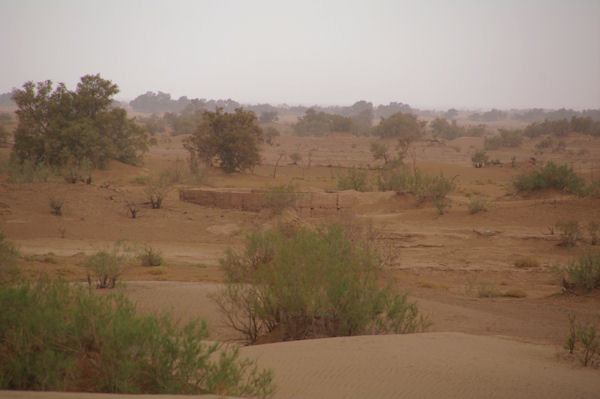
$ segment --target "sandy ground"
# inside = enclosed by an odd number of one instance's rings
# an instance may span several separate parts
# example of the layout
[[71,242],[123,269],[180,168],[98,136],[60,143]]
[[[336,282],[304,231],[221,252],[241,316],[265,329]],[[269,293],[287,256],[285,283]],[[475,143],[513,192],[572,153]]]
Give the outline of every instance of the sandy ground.
[[[276,398],[425,397],[540,397],[599,397],[600,370],[581,368],[576,360],[565,357],[562,345],[568,332],[568,314],[596,323],[600,320],[600,295],[563,295],[553,265],[566,264],[578,254],[593,249],[584,238],[573,249],[557,246],[559,235],[553,228],[557,221],[576,220],[584,227],[590,220],[600,221],[600,198],[581,199],[553,191],[523,197],[510,191],[513,177],[531,167],[529,157],[569,163],[585,178],[600,178],[600,140],[582,136],[568,137],[565,151],[534,154],[535,140],[526,140],[520,148],[489,152],[504,163],[503,167],[472,168],[469,159],[473,149],[482,147],[482,138],[462,138],[445,143],[419,142],[416,148],[416,166],[429,173],[456,176],[457,189],[451,196],[452,207],[441,217],[430,203],[417,208],[412,197],[380,192],[354,193],[359,204],[345,221],[368,227],[386,261],[383,278],[393,281],[399,291],[406,291],[433,323],[426,334],[343,338],[272,344],[243,348],[243,353],[258,360],[261,367],[273,367],[279,388]],[[152,210],[146,202],[143,185],[137,178],[182,166],[186,155],[181,145],[182,137],[162,137],[147,157],[143,168],[114,163],[105,171],[95,171],[92,185],[61,183],[11,184],[0,174],[0,223],[8,238],[20,246],[22,268],[33,276],[40,272],[74,281],[86,281],[85,255],[112,246],[116,240],[127,239],[134,255],[148,245],[162,252],[166,264],[151,269],[133,261],[121,278],[128,284],[124,289],[142,312],[169,310],[181,322],[203,316],[212,328],[212,339],[231,341],[237,336],[224,325],[211,299],[223,277],[217,265],[227,247],[242,248],[247,233],[275,225],[278,221],[267,211],[255,213],[204,207],[179,201],[177,189],[198,186],[185,178],[167,196],[164,209]],[[335,135],[322,138],[281,137],[277,147],[264,146],[264,164],[251,173],[226,175],[217,170],[207,172],[202,187],[251,189],[292,182],[305,191],[335,190],[344,166],[375,167],[368,148],[372,138]],[[279,151],[299,152],[303,158],[298,166],[285,159],[273,179],[273,164]],[[465,205],[474,197],[486,198],[488,211],[470,215]],[[1,397],[85,397],[66,394],[0,392]],[[313,226],[336,217],[305,219],[287,213],[286,221]],[[50,215],[49,198],[64,198],[64,216]],[[480,296],[485,287],[502,293],[518,290],[523,298]],[[540,265],[532,268],[515,268],[514,261],[523,257],[534,257]],[[125,203],[135,200],[141,207],[137,219],[128,218]],[[8,156],[9,149],[0,149],[0,158]],[[372,177],[378,172],[366,169]]]

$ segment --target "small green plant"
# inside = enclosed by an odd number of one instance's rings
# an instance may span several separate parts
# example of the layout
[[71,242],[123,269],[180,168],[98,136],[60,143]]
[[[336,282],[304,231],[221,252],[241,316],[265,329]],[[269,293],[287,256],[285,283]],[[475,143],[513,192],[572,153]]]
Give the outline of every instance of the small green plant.
[[581,229],[578,221],[574,220],[569,220],[567,221],[560,221],[555,224],[556,228],[560,233],[560,246],[572,247],[576,245],[577,241],[580,239]]
[[514,266],[518,268],[536,268],[540,266],[540,262],[535,258],[531,257],[524,257],[518,259],[514,261]]
[[253,360],[240,359],[238,349],[230,349],[217,343],[207,342],[209,332],[205,321],[195,320],[182,326],[172,321],[169,313],[139,315],[133,303],[123,295],[99,295],[80,286],[54,281],[42,281],[33,284],[29,283],[0,286],[0,360],[0,389],[121,393],[140,394],[211,394],[240,397],[269,397],[274,391],[272,372],[260,369]]
[[600,228],[600,224],[596,221],[589,221],[587,227],[588,232],[590,237],[590,244],[594,246],[597,245],[598,241],[598,232]]
[[150,246],[146,246],[142,252],[139,256],[142,266],[158,266],[162,265],[163,261],[162,254],[160,251],[155,249]]
[[122,244],[118,243],[110,250],[103,250],[87,257],[85,265],[88,269],[88,285],[92,287],[92,276],[95,280],[95,287],[99,289],[110,288],[115,288],[117,280],[124,270],[128,257],[123,254]]
[[600,288],[600,252],[589,251],[577,257],[566,267],[556,267],[556,272],[562,275],[563,287],[568,291],[572,291],[578,289],[582,289],[587,292]]
[[475,214],[483,211],[487,211],[487,202],[485,199],[481,198],[472,198],[468,204],[467,205],[469,213],[470,214]]
[[56,197],[51,197],[49,200],[49,205],[51,209],[51,213],[57,216],[62,216],[62,209],[65,203],[64,199]]
[[574,315],[570,313],[569,318],[570,329],[569,327],[569,334],[565,343],[564,347],[568,350],[570,354],[573,354],[579,345],[577,344],[581,344],[581,349],[579,350],[578,357],[581,363],[584,367],[593,366],[595,361],[596,356],[600,350],[600,337],[596,326],[589,323],[583,323],[577,322]]
[[361,192],[369,191],[369,184],[366,171],[353,167],[348,169],[345,175],[343,174],[338,175],[338,190],[353,190]]
[[261,198],[261,205],[263,208],[271,210],[274,214],[278,215],[287,208],[294,208],[297,202],[300,197],[300,193],[297,192],[297,188],[292,184],[285,185],[271,186],[266,188],[262,193]]

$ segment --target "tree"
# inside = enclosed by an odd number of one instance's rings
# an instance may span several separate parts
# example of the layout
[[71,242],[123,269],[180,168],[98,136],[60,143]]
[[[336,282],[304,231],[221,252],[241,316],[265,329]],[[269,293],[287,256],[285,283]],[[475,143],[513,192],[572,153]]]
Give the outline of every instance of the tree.
[[397,148],[401,157],[404,157],[408,150],[411,143],[420,136],[424,128],[424,124],[418,121],[417,117],[415,115],[398,112],[386,119],[382,117],[378,126],[374,127],[373,134],[382,138],[398,138]]
[[206,165],[211,166],[216,157],[220,163],[220,167],[227,173],[246,170],[260,164],[259,144],[263,142],[263,131],[257,123],[257,118],[253,112],[245,111],[241,108],[237,108],[234,113],[223,113],[222,108],[217,108],[215,112],[205,111],[203,115],[203,121],[198,127],[194,134],[184,142],[184,146],[190,153],[190,157],[194,160],[200,159],[204,161]]
[[75,91],[69,91],[62,82],[53,91],[53,84],[49,80],[35,84],[31,82],[24,83],[23,88],[14,90],[12,97],[18,107],[17,113],[18,125],[14,133],[15,144],[13,150],[20,163],[27,160],[37,165],[42,164],[57,168],[90,162],[95,167],[104,167],[109,159],[116,159],[129,164],[136,164],[141,161],[143,153],[148,150],[148,137],[144,129],[128,118],[126,111],[120,108],[112,108],[112,98],[118,91],[117,85],[96,75],[87,75],[82,77]]
[[259,119],[261,123],[267,123],[274,122],[278,120],[278,112],[276,111],[265,111],[260,114],[260,115]]

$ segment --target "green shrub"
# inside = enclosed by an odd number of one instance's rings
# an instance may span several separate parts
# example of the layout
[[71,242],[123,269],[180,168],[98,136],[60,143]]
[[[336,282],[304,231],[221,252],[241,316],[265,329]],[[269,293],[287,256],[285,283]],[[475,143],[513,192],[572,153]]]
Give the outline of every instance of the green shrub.
[[564,346],[572,355],[579,345],[580,343],[582,347],[578,355],[581,364],[585,367],[594,365],[594,360],[596,356],[600,351],[600,338],[596,326],[588,323],[580,323],[575,321],[575,316],[571,314],[569,317],[569,321],[570,327],[568,336]]
[[486,283],[480,284],[477,288],[477,296],[480,298],[495,298],[501,296],[502,296],[502,292],[497,288],[495,283],[491,282],[493,283]]
[[124,270],[127,260],[127,256],[122,254],[118,245],[117,245],[111,250],[103,250],[87,257],[85,264],[88,269],[88,284],[92,286],[92,277],[95,278],[95,284],[97,289],[110,288],[114,288],[117,280]]
[[475,214],[482,211],[487,211],[487,202],[485,199],[479,198],[474,198],[470,200],[470,201],[467,205],[469,213],[470,214]]
[[173,187],[173,182],[174,176],[168,172],[164,172],[157,175],[154,175],[149,178],[147,185],[144,189],[144,192],[151,205],[152,209],[161,209],[164,200]]
[[158,315],[138,316],[134,305],[122,295],[97,295],[87,290],[63,282],[45,282],[0,287],[0,359],[0,389],[70,391],[145,394],[199,394],[212,393],[221,395],[266,397],[273,392],[272,375],[269,371],[260,371],[252,361],[239,359],[238,350],[224,350],[219,344],[206,342],[208,331],[206,324],[197,320],[181,327],[173,323],[168,314]]
[[560,241],[559,245],[564,246],[570,247],[575,246],[577,242],[580,238],[581,230],[578,221],[574,220],[570,220],[568,221],[560,221],[555,224],[556,229],[560,231]]
[[157,250],[147,245],[139,256],[142,266],[158,266],[162,265],[163,261],[162,254],[159,250]]
[[518,175],[513,182],[514,187],[519,191],[533,191],[553,188],[582,196],[586,194],[585,184],[585,180],[577,175],[572,168],[567,165],[557,165],[552,162],[547,162],[543,167],[535,170]]
[[65,203],[64,199],[56,197],[51,197],[49,200],[49,205],[51,209],[51,213],[57,216],[62,216],[62,209]]
[[262,192],[261,199],[261,206],[266,209],[270,209],[275,215],[281,214],[282,211],[287,208],[294,208],[301,194],[297,192],[296,188],[292,183],[287,185],[271,186]]
[[334,223],[314,230],[305,229],[261,232],[250,235],[244,253],[238,254],[229,250],[220,264],[226,274],[226,285],[215,299],[232,327],[245,335],[248,342],[253,343],[261,336],[271,334],[281,340],[293,340],[318,337],[387,333],[406,333],[420,331],[427,327],[427,322],[419,313],[416,304],[408,301],[406,294],[397,294],[389,285],[381,289],[378,284],[380,273],[380,262],[377,255],[367,243],[356,238],[352,239],[348,230]]
[[367,174],[367,172],[354,167],[348,169],[345,175],[343,174],[338,175],[338,190],[353,190],[361,192],[365,192],[370,190]]
[[42,164],[36,164],[29,160],[19,161],[12,153],[7,166],[8,182],[15,183],[30,183],[45,182],[49,180],[52,175],[50,168]]
[[497,136],[486,138],[484,140],[484,150],[495,150],[504,147],[514,148],[520,146],[522,142],[523,138],[523,132],[519,129],[512,130],[506,129],[499,129],[499,135]]
[[591,251],[583,254],[574,259],[567,267],[558,267],[557,270],[562,275],[563,281],[563,286],[568,292],[576,289],[582,289],[586,292],[590,292],[594,289],[600,288],[600,252],[595,252]]
[[0,286],[14,279],[18,273],[17,262],[18,254],[18,250],[11,242],[7,240],[4,232],[0,230]]

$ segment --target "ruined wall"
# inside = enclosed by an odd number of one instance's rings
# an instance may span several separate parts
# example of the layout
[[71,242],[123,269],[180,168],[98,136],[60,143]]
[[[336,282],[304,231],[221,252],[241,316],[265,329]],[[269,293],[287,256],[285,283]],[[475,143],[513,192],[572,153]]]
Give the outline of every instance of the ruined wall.
[[[233,191],[202,189],[189,189],[179,191],[180,200],[195,203],[200,205],[228,209],[238,209],[246,211],[253,211],[257,212],[261,210],[262,200],[262,192],[257,190],[247,191]],[[350,193],[326,193],[308,192],[306,193],[301,193],[296,204],[296,209],[301,216],[317,217],[331,215],[346,211],[353,207],[357,201],[355,197]]]

